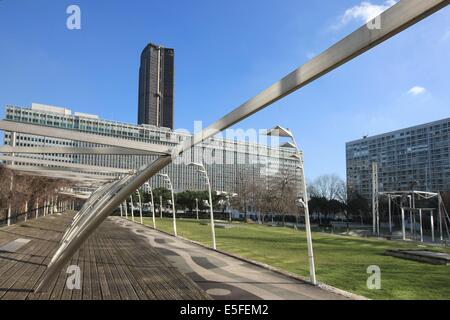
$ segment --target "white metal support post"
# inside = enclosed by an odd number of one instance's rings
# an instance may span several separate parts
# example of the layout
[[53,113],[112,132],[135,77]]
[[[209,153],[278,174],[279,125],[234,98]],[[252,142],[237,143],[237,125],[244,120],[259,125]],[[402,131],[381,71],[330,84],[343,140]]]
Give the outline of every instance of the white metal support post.
[[199,213],[198,202],[198,198],[195,199],[196,203],[196,219],[199,220]]
[[420,226],[420,241],[423,242],[424,242],[423,236],[423,232],[422,217],[422,209],[419,209],[419,218],[420,222],[419,220]]
[[433,244],[435,241],[435,236],[434,221],[434,212],[432,209],[430,219],[431,224],[432,240]]
[[372,162],[372,202],[373,224],[373,232],[374,236],[375,234],[379,235],[380,234],[379,225],[379,212],[378,191],[378,163],[376,162]]
[[128,220],[128,212],[127,203],[125,200],[123,204],[124,206],[126,220]]
[[392,233],[392,200],[391,195],[388,195],[388,207],[389,223],[389,231],[391,235]]
[[405,240],[406,240],[405,225],[405,210],[402,206],[401,210],[401,214],[402,226],[402,239]]
[[135,222],[134,215],[134,211],[133,200],[132,195],[130,195],[130,206],[132,221]]
[[149,187],[149,191],[151,198],[151,202],[152,216],[153,224],[153,228],[156,229],[156,225],[155,212],[155,208],[153,192],[151,187]]
[[312,284],[317,285],[315,269],[314,252],[313,247],[311,227],[310,220],[307,189],[304,164],[303,158],[300,155],[301,153],[295,138],[291,131],[280,126],[276,126],[267,132],[267,136],[273,136],[286,137],[290,138],[295,148],[296,153],[291,156],[296,159],[300,162],[298,169],[300,169],[302,177],[301,177],[303,182],[302,187],[304,198],[303,200],[300,199],[304,208],[305,216],[305,225],[307,242],[310,276],[310,280]]
[[[204,179],[205,179],[208,190],[209,199],[210,215],[211,234],[212,238],[212,245],[214,250],[216,250],[217,249],[216,244],[215,227],[214,220],[214,211],[212,199],[212,195],[211,186],[208,174],[206,170],[206,169],[202,163],[191,163],[188,165],[192,166],[197,167],[199,173],[202,174]],[[196,198],[197,202],[197,220],[198,218],[198,201]]]
[[443,235],[443,204],[442,199],[440,193],[438,193],[438,210],[439,224],[440,238],[440,242],[442,243],[444,242]]
[[164,181],[168,183],[170,191],[171,191],[172,205],[173,226],[174,235],[177,237],[176,215],[176,210],[175,206],[174,193],[173,186],[170,178],[168,174],[159,174],[162,178],[163,176]]
[[143,226],[143,221],[142,208],[142,204],[140,192],[138,189],[136,192],[138,197],[139,205],[140,218],[140,222]]

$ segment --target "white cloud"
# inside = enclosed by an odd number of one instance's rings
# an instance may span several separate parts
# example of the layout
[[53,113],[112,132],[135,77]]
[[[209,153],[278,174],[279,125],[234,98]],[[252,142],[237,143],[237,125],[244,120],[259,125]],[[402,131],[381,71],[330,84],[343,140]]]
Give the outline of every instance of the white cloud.
[[411,88],[408,92],[408,94],[415,96],[425,93],[427,90],[423,87],[417,86],[415,86]]
[[306,52],[306,57],[310,60],[316,56],[317,55],[313,52],[308,52],[307,54]]
[[443,39],[445,41],[450,40],[450,29],[444,34]]
[[386,0],[383,4],[377,5],[367,1],[363,1],[360,5],[357,5],[346,10],[346,11],[340,20],[340,26],[345,25],[351,21],[355,20],[366,23],[370,21],[383,12],[398,2],[394,0]]

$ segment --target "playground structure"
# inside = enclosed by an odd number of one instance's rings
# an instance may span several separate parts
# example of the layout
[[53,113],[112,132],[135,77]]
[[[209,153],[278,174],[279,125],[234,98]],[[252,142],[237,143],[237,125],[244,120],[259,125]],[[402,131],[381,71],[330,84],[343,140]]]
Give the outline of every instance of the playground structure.
[[[448,240],[450,240],[450,234],[449,230],[450,218],[442,200],[441,194],[437,193],[412,190],[410,191],[377,192],[374,202],[378,204],[374,208],[374,227],[375,233],[379,236],[381,235],[380,220],[380,207],[378,202],[380,198],[387,198],[388,234],[392,236],[394,229],[397,225],[394,220],[400,221],[402,240],[407,240],[407,222],[409,225],[409,238],[412,240],[417,240],[421,242],[425,242],[425,231],[429,230],[431,238],[431,242],[436,242],[436,233],[439,234],[440,243],[445,244],[444,226]],[[436,206],[429,206],[433,204],[433,201]],[[396,216],[393,214],[397,212]]]

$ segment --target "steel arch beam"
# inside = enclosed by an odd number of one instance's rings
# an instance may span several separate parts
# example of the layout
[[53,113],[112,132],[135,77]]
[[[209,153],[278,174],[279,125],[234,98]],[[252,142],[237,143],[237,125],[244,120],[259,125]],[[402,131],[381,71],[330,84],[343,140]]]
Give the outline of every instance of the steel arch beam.
[[106,136],[99,134],[88,133],[75,130],[57,128],[16,122],[7,120],[0,120],[0,130],[42,136],[75,141],[79,141],[96,144],[113,146],[122,148],[142,151],[146,151],[150,154],[166,154],[170,153],[170,147],[160,144],[155,144]]
[[98,175],[94,174],[60,170],[61,168],[40,167],[34,166],[9,165],[4,165],[4,167],[24,174],[46,176],[51,178],[54,177],[71,179],[69,178],[78,179],[81,181],[91,180],[94,181],[108,181],[117,179],[117,177],[111,176],[102,175]]
[[0,160],[7,161],[11,161],[15,163],[19,162],[20,163],[35,164],[43,166],[50,166],[75,169],[82,171],[114,173],[123,174],[129,174],[134,172],[136,170],[127,169],[123,169],[111,167],[106,167],[80,164],[64,162],[59,161],[45,160],[24,157],[12,156],[4,156],[0,155]]
[[4,145],[6,146],[0,146],[0,153],[33,154],[65,154],[69,155],[73,154],[80,155],[78,154],[109,155],[149,155],[149,152],[140,150],[123,148],[124,147],[94,147],[90,148],[78,147],[50,147],[52,146],[44,147],[15,147]]
[[58,275],[60,270],[87,238],[109,215],[117,207],[131,194],[159,171],[168,165],[181,154],[195,145],[244,119],[293,92],[326,74],[388,39],[421,20],[448,5],[450,0],[403,0],[398,3],[380,15],[381,29],[369,29],[366,25],[360,28],[325,51],[288,75],[216,122],[175,149],[171,156],[162,156],[139,173],[101,208],[95,214],[91,215],[90,220],[85,229],[64,246],[66,247],[56,254],[45,272],[44,277],[37,290],[42,290]]

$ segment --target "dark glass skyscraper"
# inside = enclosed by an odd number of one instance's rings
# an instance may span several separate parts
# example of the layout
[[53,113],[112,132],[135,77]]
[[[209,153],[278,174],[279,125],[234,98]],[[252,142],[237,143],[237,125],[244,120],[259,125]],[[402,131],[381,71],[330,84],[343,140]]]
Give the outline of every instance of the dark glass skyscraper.
[[174,50],[156,45],[150,43],[146,46],[141,55],[140,69],[139,74],[139,88],[138,111],[138,124],[148,124],[161,127],[165,127],[173,129],[174,123]]

